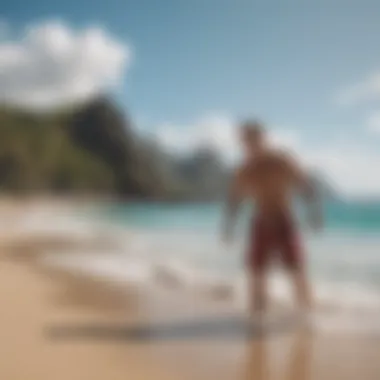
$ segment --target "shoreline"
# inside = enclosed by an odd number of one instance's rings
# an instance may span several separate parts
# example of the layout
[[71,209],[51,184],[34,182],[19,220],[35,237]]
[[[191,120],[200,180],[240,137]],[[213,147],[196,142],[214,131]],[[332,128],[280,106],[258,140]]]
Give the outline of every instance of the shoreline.
[[[377,380],[380,376],[380,363],[377,357],[380,350],[380,333],[352,333],[345,331],[309,331],[280,313],[274,315],[274,324],[263,334],[248,320],[244,312],[228,303],[209,300],[183,292],[168,292],[154,286],[143,288],[83,274],[67,269],[45,265],[42,259],[53,247],[61,247],[64,241],[24,240],[13,246],[9,242],[0,248],[0,304],[2,312],[0,355],[5,359],[0,362],[0,378],[8,380],[87,380],[121,379],[142,380],[207,380],[211,378],[223,380],[260,380],[283,379],[287,380],[330,379],[355,380],[359,378]],[[62,255],[71,255],[72,244],[85,243],[76,239]]]

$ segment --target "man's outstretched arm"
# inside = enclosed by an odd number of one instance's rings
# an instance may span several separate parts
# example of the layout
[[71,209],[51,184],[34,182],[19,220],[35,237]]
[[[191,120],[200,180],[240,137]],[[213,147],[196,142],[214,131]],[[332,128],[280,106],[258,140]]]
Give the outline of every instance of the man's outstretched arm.
[[241,170],[238,170],[233,176],[229,189],[228,193],[225,208],[226,206],[223,223],[222,237],[224,241],[228,243],[232,240],[235,225],[239,207],[243,199],[242,185],[243,179],[243,175]]
[[309,178],[305,178],[301,183],[301,188],[303,197],[308,204],[309,214],[309,222],[313,228],[320,229],[323,225],[323,212],[321,199],[319,194],[314,183]]
[[315,185],[308,175],[300,166],[296,160],[287,157],[287,163],[294,180],[297,186],[300,191],[303,198],[306,202],[308,206],[309,214],[309,222],[313,228],[321,228],[323,223],[323,214],[322,205],[321,201],[320,196]]

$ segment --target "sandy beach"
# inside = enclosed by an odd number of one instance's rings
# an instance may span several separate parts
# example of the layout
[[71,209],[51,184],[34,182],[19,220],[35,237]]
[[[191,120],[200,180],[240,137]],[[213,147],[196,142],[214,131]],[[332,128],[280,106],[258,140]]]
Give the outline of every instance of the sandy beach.
[[309,331],[285,316],[279,316],[268,331],[261,333],[248,323],[244,313],[223,303],[202,301],[195,297],[183,296],[154,289],[145,290],[81,276],[42,265],[38,259],[40,255],[36,249],[14,250],[4,246],[1,253],[0,268],[0,302],[2,313],[0,328],[0,378],[7,380],[27,380],[145,379],[227,379],[282,379],[286,380],[327,379],[360,379],[376,380],[380,378],[380,336],[375,334]]

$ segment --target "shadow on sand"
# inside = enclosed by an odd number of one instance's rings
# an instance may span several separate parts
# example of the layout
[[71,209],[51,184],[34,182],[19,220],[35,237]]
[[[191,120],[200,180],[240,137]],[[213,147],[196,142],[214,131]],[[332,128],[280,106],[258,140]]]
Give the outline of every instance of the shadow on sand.
[[216,339],[222,340],[247,339],[257,338],[270,335],[284,333],[296,327],[296,321],[292,318],[284,318],[272,323],[264,328],[254,324],[241,317],[219,317],[221,316],[184,321],[173,321],[154,324],[123,325],[92,323],[85,324],[49,326],[45,331],[47,338],[54,340],[61,340],[72,339],[81,340],[86,339],[97,340],[115,340],[132,342],[155,342],[175,340]]

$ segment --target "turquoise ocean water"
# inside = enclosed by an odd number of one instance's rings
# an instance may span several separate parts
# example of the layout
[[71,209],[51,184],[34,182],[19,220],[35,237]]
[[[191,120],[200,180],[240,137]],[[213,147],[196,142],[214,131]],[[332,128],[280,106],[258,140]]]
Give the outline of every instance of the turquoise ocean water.
[[[210,204],[137,204],[127,205],[113,205],[102,212],[108,220],[138,232],[147,249],[152,251],[151,255],[163,256],[174,259],[186,258],[202,268],[225,273],[242,270],[246,234],[252,210],[247,206],[243,207],[238,222],[235,245],[228,248],[222,246],[219,237],[223,208],[222,203]],[[311,273],[317,278],[326,280],[367,284],[375,287],[380,286],[380,203],[360,202],[331,202],[324,204],[325,225],[323,231],[316,233],[309,231],[303,220],[302,206],[297,214],[303,233],[306,251],[309,257]]]
[[[102,225],[105,229],[114,231],[121,248],[117,251],[106,250],[102,253],[63,256],[58,260],[76,260],[76,264],[97,275],[106,275],[117,281],[135,281],[155,287],[163,285],[158,279],[164,277],[172,287],[213,297],[214,292],[221,289],[233,300],[246,300],[247,274],[244,269],[244,256],[247,234],[253,209],[248,206],[242,208],[238,221],[234,243],[227,247],[221,243],[220,230],[223,213],[223,203],[203,204],[115,203],[97,207],[86,218]],[[325,306],[334,307],[341,312],[337,325],[347,314],[348,310],[372,313],[371,322],[380,324],[380,228],[380,202],[358,202],[332,202],[324,204],[325,224],[323,231],[315,233],[303,222],[304,210],[301,204],[296,209],[308,260],[309,270],[316,299]],[[271,278],[270,288],[274,298],[291,301],[291,288],[285,272],[275,269]]]

